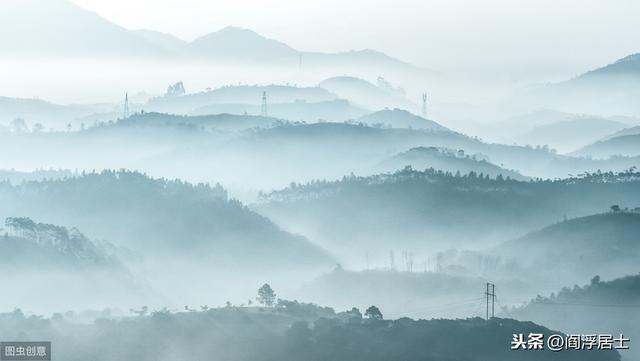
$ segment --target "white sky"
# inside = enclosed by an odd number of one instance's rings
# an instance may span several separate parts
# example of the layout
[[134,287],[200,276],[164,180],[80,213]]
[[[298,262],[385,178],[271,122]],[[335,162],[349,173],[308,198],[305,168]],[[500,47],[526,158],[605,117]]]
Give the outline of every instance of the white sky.
[[79,5],[93,11],[122,26],[132,29],[146,28],[171,33],[187,41],[229,25],[249,28],[269,37],[283,41],[300,50],[337,51],[372,47],[421,66],[445,70],[484,70],[490,72],[500,69],[515,73],[539,72],[576,74],[592,67],[608,63],[620,57],[640,51],[639,0],[376,0],[279,0],[275,1],[231,0],[72,0]]

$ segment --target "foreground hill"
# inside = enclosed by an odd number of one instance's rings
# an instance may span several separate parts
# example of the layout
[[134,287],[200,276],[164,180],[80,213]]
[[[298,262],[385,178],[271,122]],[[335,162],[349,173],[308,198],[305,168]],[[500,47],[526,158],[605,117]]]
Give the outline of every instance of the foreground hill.
[[193,185],[188,183],[151,178],[139,173],[123,171],[106,171],[70,178],[26,182],[19,185],[0,184],[0,215],[20,214],[58,224],[78,226],[93,236],[110,240],[138,251],[151,254],[170,254],[177,258],[184,256],[196,260],[217,260],[216,266],[260,267],[291,264],[313,267],[331,261],[326,253],[311,244],[302,237],[292,235],[281,230],[267,219],[249,210],[236,200],[228,199],[226,191],[219,186],[211,187],[204,184]]
[[285,301],[276,308],[263,310],[238,308],[213,309],[205,312],[173,313],[162,311],[146,316],[119,320],[101,319],[92,324],[84,325],[69,323],[60,316],[54,319],[27,317],[18,311],[0,315],[0,332],[21,335],[29,339],[46,339],[55,341],[54,354],[56,358],[72,361],[90,359],[94,360],[133,359],[141,361],[162,359],[169,356],[176,359],[210,360],[212,355],[230,361],[252,360],[257,361],[277,360],[288,361],[308,360],[361,361],[384,361],[395,359],[410,361],[519,361],[550,360],[611,361],[620,360],[617,351],[565,351],[556,353],[549,351],[511,351],[510,343],[515,333],[539,333],[550,335],[553,331],[533,323],[502,319],[487,321],[477,318],[461,320],[414,320],[406,318],[392,321],[364,319],[358,310],[336,314],[331,309]]
[[[323,304],[336,308],[349,308],[354,304],[359,305],[374,304],[383,310],[388,318],[410,317],[427,319],[444,317],[449,318],[462,318],[485,315],[484,301],[482,294],[487,280],[479,276],[456,274],[457,269],[453,267],[444,267],[438,270],[434,259],[414,258],[413,254],[404,253],[406,257],[401,257],[402,253],[398,252],[395,266],[387,265],[389,260],[371,257],[368,261],[377,268],[360,271],[352,271],[337,267],[332,271],[305,283],[295,294],[300,300],[315,300]],[[526,293],[531,291],[523,281],[516,281],[494,278],[493,281],[500,290],[501,297],[507,299],[516,295],[532,297],[535,293]]]
[[566,216],[574,217],[599,212],[613,204],[632,207],[640,203],[640,193],[636,191],[640,183],[640,174],[632,172],[616,174],[595,174],[584,177],[559,180],[522,182],[499,177],[495,179],[473,173],[458,176],[431,169],[416,171],[409,168],[392,174],[384,174],[368,177],[346,177],[339,181],[318,181],[291,187],[265,195],[259,207],[260,211],[284,227],[307,235],[328,247],[337,247],[361,259],[364,251],[383,254],[393,246],[416,251],[433,251],[458,245],[480,245],[513,238],[557,221]]
[[[632,340],[640,338],[639,316],[637,310],[640,305],[640,275],[636,274],[603,282],[599,276],[594,277],[589,284],[581,287],[576,285],[572,288],[566,287],[547,297],[539,296],[524,306],[512,309],[507,313],[516,319],[532,320],[569,333],[579,333],[586,329],[592,333],[613,334],[617,337],[622,331],[625,336]],[[630,350],[621,352],[622,360],[636,360],[640,355],[638,348],[634,346],[631,340]]]

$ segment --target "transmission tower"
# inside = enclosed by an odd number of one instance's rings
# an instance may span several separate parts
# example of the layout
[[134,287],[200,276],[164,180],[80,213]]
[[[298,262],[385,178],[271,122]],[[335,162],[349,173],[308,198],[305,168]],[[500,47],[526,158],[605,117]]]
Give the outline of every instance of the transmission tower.
[[495,284],[490,283],[486,283],[486,290],[485,294],[486,298],[486,317],[488,321],[489,319],[489,303],[491,303],[491,318],[495,317],[494,316],[495,298],[496,300],[495,288]]
[[422,93],[422,117],[426,119],[427,115],[427,93]]
[[262,97],[261,112],[261,116],[266,117],[268,116],[267,107],[267,95],[266,91],[263,91]]
[[130,114],[129,106],[128,93],[126,93],[125,96],[125,98],[123,112],[123,118],[128,118]]

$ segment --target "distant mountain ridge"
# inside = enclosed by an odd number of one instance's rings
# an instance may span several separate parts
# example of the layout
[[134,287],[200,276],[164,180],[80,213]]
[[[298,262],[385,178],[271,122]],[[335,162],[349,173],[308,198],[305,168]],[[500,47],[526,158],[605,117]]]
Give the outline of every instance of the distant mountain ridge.
[[605,108],[607,113],[630,116],[640,116],[640,104],[637,100],[640,96],[640,54],[633,54],[620,59],[610,64],[594,69],[562,82],[547,85],[537,90],[533,96],[536,101],[541,101],[546,105],[583,113],[601,114]]
[[396,128],[411,128],[435,131],[450,131],[449,129],[432,120],[421,117],[401,109],[396,108],[394,109],[384,109],[358,118],[357,121],[369,125],[381,125]]
[[640,134],[631,133],[605,139],[586,146],[573,153],[574,155],[583,156],[588,156],[598,158],[607,158],[615,156],[640,156]]
[[415,109],[416,107],[406,96],[401,88],[395,88],[380,76],[378,79],[378,84],[374,84],[364,79],[348,76],[339,76],[326,79],[319,83],[318,87],[325,89],[341,97],[352,101],[359,105],[376,111],[388,108],[392,108]]
[[170,55],[161,48],[130,31],[115,24],[90,11],[85,10],[71,2],[66,0],[50,0],[46,1],[30,0],[7,0],[0,3],[0,41],[3,45],[0,52],[4,56],[14,56],[21,58],[32,56],[51,55],[91,57],[98,57],[126,55],[135,57],[164,56]]
[[302,87],[286,85],[250,85],[226,86],[201,92],[187,94],[180,96],[166,96],[153,98],[145,105],[145,109],[158,112],[166,112],[176,114],[189,114],[204,107],[218,104],[251,104],[260,105],[263,94],[266,93],[268,103],[293,103],[297,101],[314,102],[334,101],[339,97],[325,89],[318,87]]
[[588,72],[578,77],[577,79],[599,76],[628,76],[633,75],[640,76],[640,52],[635,54],[632,54],[618,60],[613,63]]
[[561,121],[537,126],[525,133],[519,135],[515,137],[516,141],[520,144],[546,145],[563,153],[577,150],[577,149],[601,138],[605,135],[623,129],[628,125],[611,119],[598,117],[578,116]]
[[631,135],[635,135],[640,134],[640,126],[633,126],[635,127],[626,128],[608,136],[604,137],[601,141],[605,141],[611,139],[621,136]]
[[4,44],[0,51],[1,55],[19,57],[43,54],[65,56],[132,58],[186,59],[225,62],[254,63],[266,65],[298,66],[303,63],[305,66],[334,65],[344,62],[356,62],[362,65],[390,66],[409,71],[420,71],[417,67],[391,57],[380,52],[368,49],[339,53],[328,53],[299,51],[282,42],[264,37],[251,30],[230,26],[202,36],[191,42],[186,42],[172,35],[150,30],[128,30],[113,23],[92,12],[87,11],[67,0],[50,0],[43,2],[36,0],[5,0],[0,3],[0,43]]

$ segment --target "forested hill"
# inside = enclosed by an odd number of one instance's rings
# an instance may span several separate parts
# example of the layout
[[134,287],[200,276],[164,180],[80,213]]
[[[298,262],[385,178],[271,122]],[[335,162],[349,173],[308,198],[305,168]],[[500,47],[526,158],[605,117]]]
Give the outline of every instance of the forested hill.
[[346,177],[339,181],[316,181],[303,185],[294,184],[283,190],[264,195],[258,209],[266,215],[289,228],[310,230],[313,239],[362,253],[362,246],[371,250],[405,246],[410,249],[447,247],[464,244],[481,245],[485,242],[505,241],[563,219],[602,212],[614,203],[628,208],[640,204],[640,173],[632,171],[620,173],[603,173],[558,180],[518,181],[501,177],[492,178],[473,172],[462,176],[431,169],[420,171],[407,168],[399,172],[366,177]]
[[239,86],[227,86],[202,92],[173,97],[169,96],[159,97],[151,99],[144,107],[152,111],[183,114],[187,114],[198,108],[209,105],[216,104],[259,104],[264,91],[268,93],[270,103],[289,103],[301,99],[311,102],[331,101],[338,97],[327,90],[317,87],[300,87],[280,85],[258,86],[253,86],[241,85]]
[[536,274],[543,277],[562,271],[565,275],[572,275],[575,280],[593,276],[595,272],[605,277],[618,277],[637,270],[637,260],[640,255],[640,208],[625,211],[614,205],[611,212],[563,221],[544,228],[520,238],[503,244],[495,248],[491,253],[503,256],[507,264],[517,264],[524,272],[536,270]]
[[98,361],[119,359],[144,361],[173,359],[175,355],[187,355],[193,361],[210,360],[212,356],[229,361],[267,361],[271,360],[290,361],[308,360],[357,361],[384,361],[393,360],[416,361],[530,361],[548,360],[567,361],[618,361],[620,356],[616,350],[593,350],[552,352],[548,350],[532,351],[511,351],[512,334],[542,333],[546,336],[558,333],[532,323],[498,318],[488,321],[477,318],[461,320],[414,320],[406,318],[391,321],[376,319],[363,319],[359,310],[338,313],[311,305],[285,301],[274,308],[259,309],[230,307],[199,312],[173,313],[164,310],[145,316],[119,320],[101,319],[90,325],[81,325],[67,322],[62,314],[50,319],[27,317],[19,311],[0,315],[0,334],[20,334],[29,339],[55,340],[54,356],[58,359],[69,361],[92,360]]
[[6,219],[5,224],[4,236],[0,237],[0,268],[24,269],[55,268],[76,270],[86,268],[109,268],[116,270],[122,266],[118,257],[119,249],[106,242],[97,242],[89,240],[86,236],[76,229],[69,229],[51,224],[37,223],[28,218],[20,217],[11,217]]
[[0,181],[8,181],[14,184],[18,184],[24,181],[29,181],[45,179],[55,179],[74,176],[78,174],[68,169],[39,169],[29,172],[25,172],[21,171],[13,170],[0,169]]
[[395,155],[381,162],[377,169],[384,171],[395,171],[406,166],[410,166],[415,169],[422,169],[431,168],[454,173],[458,172],[464,174],[472,172],[485,174],[494,177],[501,175],[505,178],[507,177],[520,180],[525,180],[526,178],[517,172],[500,167],[484,159],[483,154],[467,154],[462,150],[454,150],[445,148],[431,147],[417,147]]
[[122,247],[118,247],[107,241],[90,239],[77,229],[38,222],[26,217],[8,217],[0,227],[0,283],[4,285],[6,290],[0,299],[0,308],[10,309],[18,305],[34,312],[49,312],[53,310],[65,310],[80,307],[117,307],[131,303],[144,302],[156,294],[148,287],[146,280],[134,271],[142,256]]
[[188,255],[196,258],[219,259],[223,263],[263,266],[267,264],[279,264],[284,266],[289,262],[316,265],[331,261],[326,253],[299,236],[295,236],[281,230],[267,219],[251,211],[238,201],[227,198],[227,193],[222,187],[203,184],[194,185],[177,180],[153,179],[137,172],[121,171],[106,171],[63,179],[25,182],[19,185],[0,183],[0,216],[24,215],[56,224],[77,226],[92,236],[108,240],[145,253],[169,252],[175,256]]
[[257,127],[268,127],[283,123],[284,122],[276,118],[250,115],[219,114],[213,115],[186,116],[152,112],[152,113],[135,114],[125,119],[119,120],[115,125],[126,127],[180,127],[197,130],[210,130],[237,131]]
[[596,142],[582,148],[575,152],[575,154],[583,156],[590,156],[600,158],[606,158],[617,155],[628,156],[640,156],[640,134],[630,134],[628,135],[622,135]]
[[[595,306],[600,305],[602,306],[609,305],[613,307],[617,305],[621,307],[637,305],[640,308],[640,274],[637,274],[614,279],[609,281],[603,281],[600,276],[595,276],[588,285],[569,287],[565,287],[547,297],[539,296],[527,305],[521,308],[516,309],[512,312],[517,315],[532,315],[538,312],[545,312],[545,306],[573,306],[577,309],[591,305]],[[551,307],[546,310],[553,312]]]
[[395,128],[408,128],[425,129],[439,131],[450,131],[450,130],[434,121],[415,115],[407,111],[396,108],[392,110],[388,109],[375,112],[358,118],[358,121],[367,124],[372,125],[379,124]]
[[599,276],[594,277],[589,284],[582,286],[565,287],[547,297],[539,296],[524,306],[509,310],[509,315],[518,319],[530,320],[569,332],[580,332],[587,329],[592,333],[613,334],[617,336],[622,332],[627,337],[631,339],[630,350],[623,353],[623,360],[637,360],[640,355],[640,348],[634,347],[633,340],[640,338],[640,316],[638,312],[640,305],[640,275],[636,274],[603,282]]

